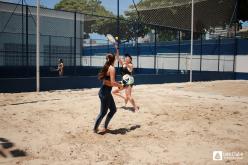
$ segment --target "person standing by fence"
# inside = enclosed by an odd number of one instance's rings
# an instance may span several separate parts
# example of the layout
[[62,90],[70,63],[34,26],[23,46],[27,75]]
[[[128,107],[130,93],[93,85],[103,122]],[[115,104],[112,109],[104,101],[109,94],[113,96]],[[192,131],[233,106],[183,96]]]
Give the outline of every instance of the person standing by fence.
[[64,74],[64,64],[62,59],[59,59],[58,61],[58,65],[57,70],[59,74],[59,76],[63,76]]

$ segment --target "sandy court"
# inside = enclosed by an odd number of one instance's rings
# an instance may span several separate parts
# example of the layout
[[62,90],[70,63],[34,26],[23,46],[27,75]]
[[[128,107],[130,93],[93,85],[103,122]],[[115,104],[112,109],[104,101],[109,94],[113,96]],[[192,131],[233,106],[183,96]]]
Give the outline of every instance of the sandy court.
[[[26,165],[49,164],[66,165],[71,164],[75,165],[88,164],[169,164],[173,165],[204,164],[248,164],[248,81],[225,81],[186,83],[178,83],[155,85],[143,85],[135,86],[133,95],[141,108],[138,113],[134,113],[127,109],[123,109],[123,100],[115,97],[118,110],[110,124],[111,131],[103,135],[94,134],[92,130],[96,117],[99,112],[100,103],[97,94],[99,89],[90,89],[54,91],[35,93],[0,94],[0,137],[13,143],[13,147],[5,148],[0,145],[0,164],[17,164]],[[245,153],[242,160],[233,160],[212,161],[213,151],[236,152]],[[26,157],[12,157],[10,152],[16,149],[26,152]]]

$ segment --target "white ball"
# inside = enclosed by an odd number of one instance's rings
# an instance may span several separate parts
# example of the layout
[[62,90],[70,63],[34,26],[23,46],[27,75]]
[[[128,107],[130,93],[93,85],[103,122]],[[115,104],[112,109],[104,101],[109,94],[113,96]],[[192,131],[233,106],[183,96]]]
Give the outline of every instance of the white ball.
[[133,76],[129,75],[130,74],[125,74],[122,78],[124,85],[130,85],[134,84],[134,80]]

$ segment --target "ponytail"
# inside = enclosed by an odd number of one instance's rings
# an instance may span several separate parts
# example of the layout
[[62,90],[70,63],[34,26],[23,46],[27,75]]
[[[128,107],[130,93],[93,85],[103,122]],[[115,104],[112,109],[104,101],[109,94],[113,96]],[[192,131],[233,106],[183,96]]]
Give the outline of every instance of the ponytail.
[[107,73],[110,65],[112,65],[114,63],[115,57],[113,54],[107,54],[106,59],[106,61],[103,67],[100,72],[99,71],[98,78],[99,80],[103,80]]

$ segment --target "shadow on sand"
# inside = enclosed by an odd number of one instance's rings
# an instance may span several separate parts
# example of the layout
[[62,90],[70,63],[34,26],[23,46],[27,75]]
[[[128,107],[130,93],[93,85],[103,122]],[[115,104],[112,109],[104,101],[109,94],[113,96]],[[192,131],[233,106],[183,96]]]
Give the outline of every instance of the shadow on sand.
[[134,112],[135,112],[134,108],[133,107],[129,107],[123,106],[119,108],[129,111]]
[[27,153],[25,151],[18,149],[11,149],[14,147],[14,143],[10,142],[8,139],[2,138],[0,136],[0,156],[4,157],[5,158],[9,157],[6,155],[11,155],[13,157],[20,157],[27,156]]
[[99,132],[98,134],[103,135],[107,134],[111,134],[118,135],[119,134],[124,135],[129,132],[136,130],[136,129],[142,127],[140,125],[137,125],[133,126],[129,128],[121,128],[113,130],[107,130],[103,132]]

